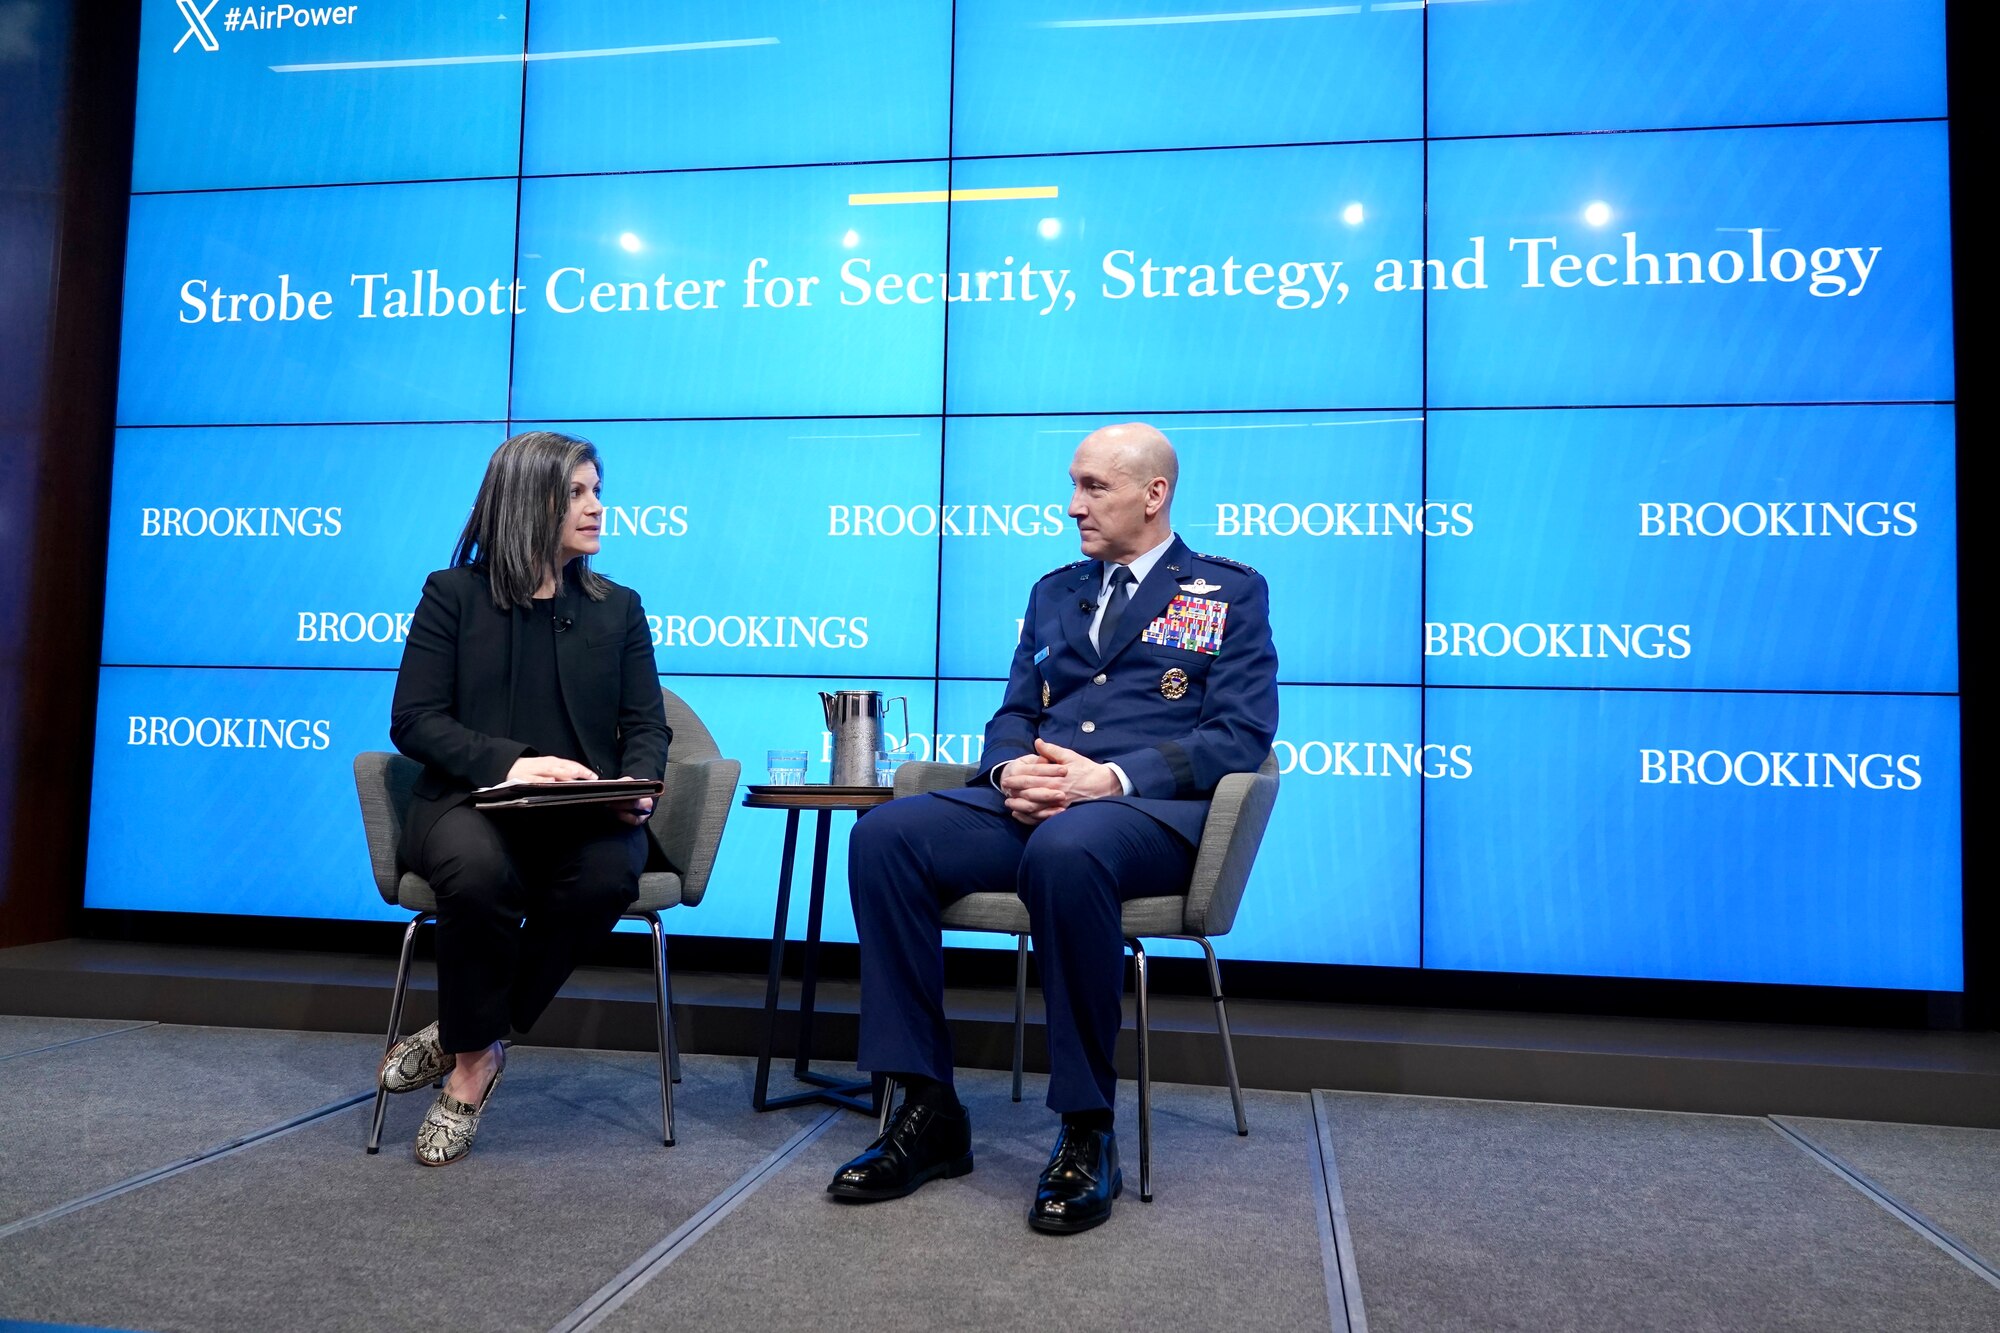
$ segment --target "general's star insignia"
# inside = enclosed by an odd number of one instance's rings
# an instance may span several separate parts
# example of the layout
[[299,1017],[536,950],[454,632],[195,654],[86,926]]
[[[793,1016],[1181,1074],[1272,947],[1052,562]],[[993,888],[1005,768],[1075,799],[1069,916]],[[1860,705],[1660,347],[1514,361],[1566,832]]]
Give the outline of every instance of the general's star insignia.
[[1180,585],[1181,591],[1198,596],[1220,591],[1222,585],[1209,584],[1204,577],[1198,577],[1194,582]]

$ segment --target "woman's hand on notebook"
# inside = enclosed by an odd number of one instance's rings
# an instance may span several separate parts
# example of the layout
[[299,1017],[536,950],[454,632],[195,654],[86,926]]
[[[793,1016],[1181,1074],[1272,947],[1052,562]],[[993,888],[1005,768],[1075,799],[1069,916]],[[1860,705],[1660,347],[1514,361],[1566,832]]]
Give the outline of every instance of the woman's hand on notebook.
[[506,782],[554,782],[595,780],[597,775],[582,764],[558,757],[540,756],[524,756],[514,762],[507,775]]

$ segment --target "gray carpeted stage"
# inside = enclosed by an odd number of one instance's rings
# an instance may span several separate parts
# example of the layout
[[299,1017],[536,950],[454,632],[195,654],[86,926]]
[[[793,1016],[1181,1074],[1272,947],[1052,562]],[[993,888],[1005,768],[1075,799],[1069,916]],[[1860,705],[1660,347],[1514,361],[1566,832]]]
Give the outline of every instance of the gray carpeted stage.
[[[1785,1117],[1719,1116],[1336,1092],[1248,1094],[1251,1136],[1235,1136],[1224,1090],[1178,1085],[1157,1088],[1154,1203],[1128,1193],[1110,1224],[1076,1239],[1041,1238],[1025,1228],[1025,1203],[1053,1130],[1034,1077],[1026,1104],[1011,1104],[1005,1074],[967,1073],[979,1169],[895,1204],[843,1208],[822,1194],[833,1168],[873,1133],[861,1115],[807,1108],[760,1116],[749,1109],[750,1061],[691,1055],[678,1094],[679,1146],[659,1146],[654,1061],[641,1053],[517,1047],[473,1158],[443,1172],[416,1167],[407,1147],[428,1095],[392,1100],[383,1154],[361,1152],[378,1037],[0,1016],[0,1329],[15,1321],[130,1329],[766,1329],[792,1323],[837,1330],[1078,1328],[1476,1330],[1496,1329],[1991,1330],[2000,1323],[2000,1131]],[[1120,1138],[1136,1188],[1136,1113],[1126,1084]]]

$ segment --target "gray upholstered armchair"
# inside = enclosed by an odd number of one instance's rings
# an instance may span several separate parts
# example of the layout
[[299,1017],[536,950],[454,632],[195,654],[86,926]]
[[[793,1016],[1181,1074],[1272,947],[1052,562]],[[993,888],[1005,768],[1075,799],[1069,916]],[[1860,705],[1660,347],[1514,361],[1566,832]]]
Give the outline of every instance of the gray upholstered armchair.
[[[1230,931],[1277,795],[1279,779],[1275,756],[1268,756],[1257,772],[1225,775],[1214,793],[1189,883],[1179,892],[1131,899],[1123,904],[1122,928],[1134,958],[1137,1024],[1141,1199],[1150,1201],[1151,1092],[1148,963],[1141,937],[1184,939],[1198,944],[1204,952],[1226,1075],[1239,1136],[1248,1132],[1215,953],[1210,939]],[[1024,902],[1014,894],[974,892],[945,908],[941,923],[948,929],[1009,933],[1017,936],[1013,1100],[1022,1098],[1029,918]],[[977,770],[965,765],[911,762],[897,770],[894,795],[901,797],[962,786]],[[883,1101],[884,1126],[890,1102],[886,1092]]]
[[[672,1085],[680,1076],[673,1029],[667,947],[659,912],[677,906],[696,906],[703,897],[729,812],[741,767],[739,761],[723,758],[707,728],[677,695],[662,689],[666,719],[673,732],[663,791],[648,825],[672,869],[640,875],[638,897],[625,916],[646,921],[651,932],[659,1051],[663,1143],[670,1148],[675,1142]],[[415,913],[404,934],[388,1023],[387,1046],[398,1041],[414,943],[419,927],[435,920],[436,900],[429,883],[402,866],[397,852],[419,764],[399,754],[368,752],[355,756],[354,771],[375,883],[385,902]],[[385,1109],[385,1092],[377,1089],[367,1144],[369,1154],[378,1151]]]

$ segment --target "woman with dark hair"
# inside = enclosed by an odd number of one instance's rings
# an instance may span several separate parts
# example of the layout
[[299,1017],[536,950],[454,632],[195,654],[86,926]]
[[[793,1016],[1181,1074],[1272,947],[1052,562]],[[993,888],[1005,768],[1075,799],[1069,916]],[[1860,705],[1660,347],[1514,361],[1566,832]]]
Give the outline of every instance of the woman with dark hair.
[[470,799],[476,789],[513,781],[591,780],[600,775],[660,779],[670,743],[647,619],[637,595],[589,568],[602,536],[601,463],[594,445],[569,435],[536,430],[509,438],[493,454],[449,568],[429,575],[409,631],[392,705],[391,739],[400,751],[423,763],[403,836],[401,859],[436,891],[439,1020],[393,1046],[378,1075],[387,1091],[404,1092],[447,1078],[416,1137],[415,1158],[425,1165],[444,1166],[465,1156],[505,1063],[504,1036],[529,1029],[570,974],[579,945],[608,933],[637,894],[637,880],[651,853],[646,826],[653,800],[508,812],[478,810]]

